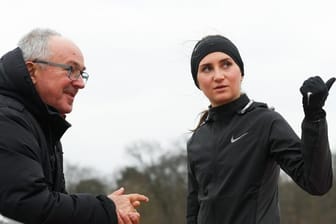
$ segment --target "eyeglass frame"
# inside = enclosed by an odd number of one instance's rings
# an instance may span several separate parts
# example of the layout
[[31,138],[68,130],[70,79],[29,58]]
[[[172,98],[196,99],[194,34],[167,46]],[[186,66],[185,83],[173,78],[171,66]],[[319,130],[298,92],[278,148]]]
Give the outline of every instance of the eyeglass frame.
[[88,73],[84,71],[80,71],[80,73],[78,74],[74,74],[77,76],[73,76],[74,73],[72,73],[74,69],[72,65],[57,63],[45,60],[35,59],[31,61],[34,63],[38,63],[48,65],[50,66],[63,68],[64,70],[68,71],[68,73],[67,75],[69,79],[73,81],[77,80],[81,77],[84,82],[85,85],[88,81],[89,75]]

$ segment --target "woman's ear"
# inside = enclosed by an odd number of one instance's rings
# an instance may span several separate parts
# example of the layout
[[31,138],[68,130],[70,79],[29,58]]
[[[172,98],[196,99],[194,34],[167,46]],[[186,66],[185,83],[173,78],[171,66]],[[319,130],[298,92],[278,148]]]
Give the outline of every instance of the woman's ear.
[[36,71],[36,67],[34,63],[29,61],[27,61],[26,64],[27,69],[30,75],[31,79],[34,85],[35,83],[36,85],[36,77],[35,73]]

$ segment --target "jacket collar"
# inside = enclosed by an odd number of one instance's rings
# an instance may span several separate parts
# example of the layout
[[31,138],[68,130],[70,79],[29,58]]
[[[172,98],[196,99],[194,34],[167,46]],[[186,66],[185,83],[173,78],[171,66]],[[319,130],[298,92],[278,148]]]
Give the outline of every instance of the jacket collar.
[[47,107],[42,101],[37,92],[33,84],[29,73],[27,69],[23,58],[21,48],[16,48],[9,52],[2,57],[0,61],[2,69],[0,69],[0,93],[7,96],[11,97],[19,101],[31,112],[36,116],[40,116],[47,112]]
[[239,98],[227,104],[222,105],[217,107],[209,107],[209,112],[206,121],[207,122],[219,120],[229,120],[233,116],[236,114],[244,114],[251,106],[253,102],[248,98],[246,94],[242,94]]
[[52,125],[54,127],[54,131],[58,137],[61,137],[67,128],[71,126],[57,110],[45,104],[41,99],[34,86],[29,73],[26,67],[25,62],[23,58],[22,52],[20,48],[16,48],[3,56],[0,60],[0,94],[13,98],[23,104],[28,111],[34,115],[35,119],[37,119],[42,126],[47,125]]

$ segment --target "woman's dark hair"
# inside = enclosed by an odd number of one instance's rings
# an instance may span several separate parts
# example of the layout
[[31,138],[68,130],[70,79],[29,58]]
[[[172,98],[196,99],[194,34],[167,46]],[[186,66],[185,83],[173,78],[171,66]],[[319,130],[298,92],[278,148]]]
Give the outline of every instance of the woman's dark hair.
[[194,132],[205,122],[208,116],[209,112],[209,110],[205,110],[200,113],[200,118],[198,123],[196,127],[197,128],[195,128],[190,131]]

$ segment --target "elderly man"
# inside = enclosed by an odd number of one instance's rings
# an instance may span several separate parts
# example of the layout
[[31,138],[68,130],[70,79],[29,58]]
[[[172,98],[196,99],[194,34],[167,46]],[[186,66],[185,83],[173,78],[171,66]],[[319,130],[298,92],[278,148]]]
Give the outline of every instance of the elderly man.
[[84,58],[79,48],[71,41],[53,30],[45,29],[34,29],[20,40],[17,48],[4,55],[0,61],[0,213],[8,217],[27,224],[39,223],[50,224],[78,223],[83,224],[130,224],[139,223],[139,216],[134,207],[139,206],[141,201],[149,201],[146,196],[138,194],[124,194],[122,188],[107,196],[103,195],[95,196],[88,194],[67,194],[64,180],[62,150],[60,138],[71,125],[65,120],[65,114],[71,112],[74,99],[79,90],[84,88],[89,75],[85,71]]

